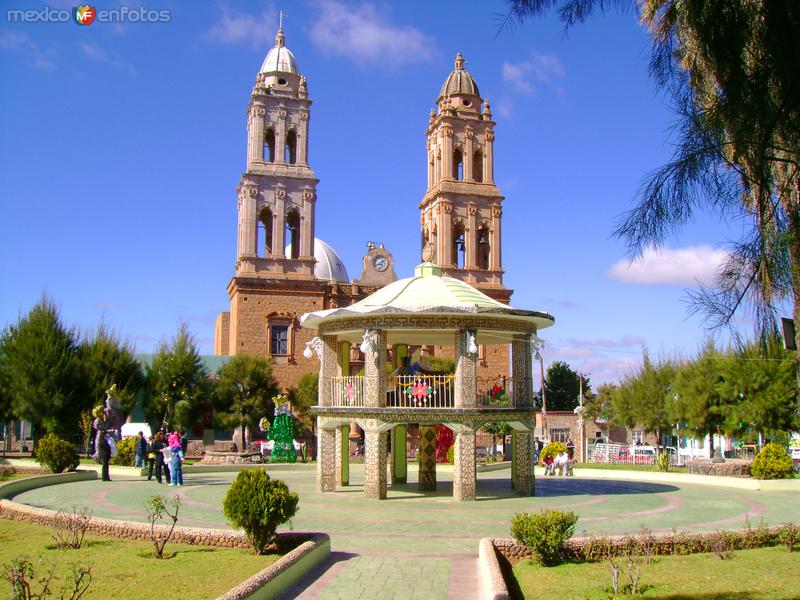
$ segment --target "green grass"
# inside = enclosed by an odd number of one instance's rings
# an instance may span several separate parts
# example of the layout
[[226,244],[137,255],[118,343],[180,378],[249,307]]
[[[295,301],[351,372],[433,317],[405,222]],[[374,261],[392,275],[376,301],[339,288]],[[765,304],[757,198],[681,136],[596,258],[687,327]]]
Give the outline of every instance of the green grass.
[[[800,552],[789,553],[784,546],[751,550],[736,551],[733,559],[721,560],[713,554],[659,557],[648,565],[641,561],[640,597],[667,600],[692,598],[700,600],[800,599]],[[518,586],[515,596],[519,598],[554,598],[559,600],[615,598],[611,590],[611,570],[608,562],[594,563],[565,564],[555,567],[542,567],[522,560],[512,569]],[[620,584],[628,581],[625,575],[621,575]],[[625,565],[624,559],[619,558],[619,563]]]
[[[575,467],[577,470],[582,468],[589,469],[614,470],[633,471],[646,471],[657,472],[660,470],[654,465],[637,465],[621,464],[599,463],[578,463]],[[681,473],[687,473],[687,467],[675,467],[671,466],[668,472]]]
[[[49,529],[22,522],[0,519],[0,565],[6,566],[11,560],[27,557],[35,566],[42,560],[47,564],[54,564],[59,582],[54,588],[58,590],[70,563],[91,564],[93,581],[85,598],[108,600],[112,598],[143,598],[156,597],[160,600],[190,598],[194,600],[215,598],[276,561],[279,555],[254,556],[250,549],[226,549],[168,543],[164,553],[172,558],[160,560],[153,558],[153,547],[150,543],[86,535],[82,548],[75,550],[56,550]],[[10,597],[10,584],[0,579],[0,597]]]
[[22,479],[32,477],[37,475],[25,473],[12,473],[10,474],[3,474],[0,478],[0,483],[8,481]]

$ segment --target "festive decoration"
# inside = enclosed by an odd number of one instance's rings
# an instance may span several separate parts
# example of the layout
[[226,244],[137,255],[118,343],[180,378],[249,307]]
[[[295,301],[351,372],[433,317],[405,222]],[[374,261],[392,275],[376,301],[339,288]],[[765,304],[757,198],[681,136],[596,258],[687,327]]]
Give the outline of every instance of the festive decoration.
[[437,424],[435,427],[436,433],[436,463],[448,463],[448,452],[450,448],[454,443],[454,435],[451,429],[441,424]]
[[274,420],[267,434],[268,439],[274,442],[272,450],[270,462],[275,463],[296,463],[296,451],[293,438],[294,432],[293,418],[289,411],[289,407],[286,394],[273,397],[273,401],[276,407]]
[[270,423],[266,417],[262,417],[259,421],[259,424],[258,424],[260,431],[264,432],[268,431],[270,427]]
[[115,398],[116,392],[116,384],[114,384],[106,391],[107,395],[105,406],[101,405],[94,408],[92,413],[95,417],[93,423],[93,427],[96,431],[93,458],[98,459],[97,452],[99,445],[100,437],[102,432],[108,432],[111,440],[115,441],[121,439],[122,412],[120,402]]

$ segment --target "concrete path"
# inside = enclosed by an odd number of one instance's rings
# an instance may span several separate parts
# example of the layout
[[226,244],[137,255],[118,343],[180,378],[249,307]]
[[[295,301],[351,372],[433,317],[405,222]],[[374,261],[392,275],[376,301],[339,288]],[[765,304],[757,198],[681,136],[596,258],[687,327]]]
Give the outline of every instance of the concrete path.
[[[693,531],[743,527],[745,523],[770,525],[800,520],[800,485],[777,490],[757,490],[694,484],[691,476],[654,477],[647,472],[647,481],[631,478],[630,472],[613,479],[615,472],[586,473],[570,479],[537,477],[537,495],[529,499],[512,495],[508,470],[478,474],[478,500],[461,503],[452,501],[452,467],[436,466],[440,483],[436,493],[418,493],[414,468],[409,469],[410,483],[391,487],[386,501],[369,500],[363,497],[363,465],[351,465],[351,486],[329,494],[316,492],[314,465],[268,466],[271,476],[284,480],[300,497],[299,510],[291,526],[296,531],[324,531],[331,536],[333,554],[330,560],[285,593],[284,598],[325,599],[410,598],[471,600],[478,597],[477,552],[480,537],[508,537],[512,515],[550,507],[574,510],[579,516],[576,534],[637,532],[645,527],[655,532],[678,530]],[[170,488],[142,478],[128,478],[121,471],[110,484],[98,481],[78,482],[39,489],[16,496],[15,501],[52,509],[75,505],[92,506],[95,515],[144,522],[143,499],[156,494],[178,494],[183,500],[179,525],[228,528],[221,510],[222,500],[235,473],[187,473],[184,488]]]

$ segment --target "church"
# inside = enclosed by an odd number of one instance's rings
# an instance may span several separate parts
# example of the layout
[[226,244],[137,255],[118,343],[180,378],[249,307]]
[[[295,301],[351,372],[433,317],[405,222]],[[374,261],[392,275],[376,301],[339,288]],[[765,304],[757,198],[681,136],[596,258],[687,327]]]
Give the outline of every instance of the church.
[[[293,387],[304,374],[318,371],[318,358],[303,353],[314,332],[300,327],[298,318],[305,313],[348,306],[397,280],[392,253],[382,245],[368,241],[359,279],[350,279],[347,269],[333,247],[315,237],[316,179],[308,158],[311,106],[308,83],[287,45],[282,26],[256,77],[247,108],[247,165],[237,187],[237,242],[235,271],[227,286],[230,308],[215,319],[214,351],[218,355],[249,354],[267,356],[273,364],[273,374],[280,387]],[[439,265],[446,276],[460,279],[500,302],[509,303],[512,292],[503,285],[501,225],[503,197],[495,184],[493,159],[494,127],[489,101],[482,97],[459,52],[430,113],[427,124],[425,154],[421,153],[420,176],[427,170],[427,189],[419,204],[420,214],[422,259]],[[506,345],[479,346],[477,376],[489,379],[509,374],[510,353]],[[351,373],[358,372],[365,360],[357,344],[343,344],[339,351],[349,357]],[[422,353],[448,357],[453,348],[424,347]]]

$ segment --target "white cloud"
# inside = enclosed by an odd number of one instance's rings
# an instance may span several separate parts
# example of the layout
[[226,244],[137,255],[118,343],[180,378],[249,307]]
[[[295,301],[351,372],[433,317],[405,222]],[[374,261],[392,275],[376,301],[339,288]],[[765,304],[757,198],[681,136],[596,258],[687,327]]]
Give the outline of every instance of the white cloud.
[[219,18],[214,26],[204,34],[206,38],[218,43],[230,45],[246,43],[255,48],[267,48],[272,46],[277,29],[277,16],[274,8],[264,9],[260,15],[241,13],[228,7],[220,6],[219,11]]
[[41,49],[38,44],[29,38],[27,34],[8,30],[0,30],[0,49],[8,49],[20,53],[29,64],[34,68],[45,70],[51,70],[55,68],[53,60],[55,56],[55,50],[51,48],[45,49]]
[[593,389],[597,389],[600,384],[619,381],[641,365],[642,357],[640,347],[644,341],[637,336],[627,335],[617,340],[597,339],[599,340],[567,339],[563,343],[547,342],[543,354],[545,359],[546,367],[554,361],[562,361],[568,363],[573,370],[588,375]]
[[116,67],[126,69],[132,74],[136,73],[135,68],[130,64],[124,61],[115,53],[110,52],[104,48],[98,45],[85,42],[80,42],[79,47],[82,53],[91,60],[107,64]]
[[565,77],[565,70],[559,59],[555,55],[540,53],[533,51],[530,59],[518,63],[504,62],[502,68],[502,79],[510,84],[512,88],[519,92],[532,94],[545,87],[551,88],[560,95],[565,92],[558,82]]
[[412,26],[400,26],[389,23],[376,9],[372,4],[366,2],[359,7],[350,6],[335,0],[320,0],[314,3],[320,10],[319,18],[311,25],[311,39],[318,47],[327,53],[343,56],[359,64],[372,63],[380,63],[391,68],[403,64],[429,60],[433,54],[435,43],[433,39]]
[[725,250],[704,245],[681,248],[671,248],[666,246],[659,249],[647,248],[640,257],[631,263],[626,260],[620,260],[611,267],[608,273],[609,277],[623,282],[650,285],[692,285],[713,283],[716,273],[728,256]]

